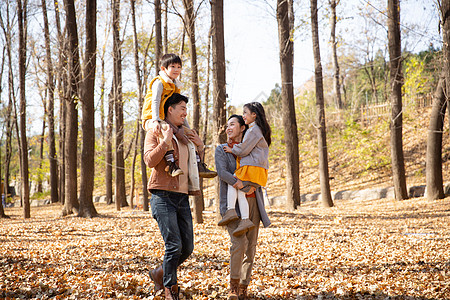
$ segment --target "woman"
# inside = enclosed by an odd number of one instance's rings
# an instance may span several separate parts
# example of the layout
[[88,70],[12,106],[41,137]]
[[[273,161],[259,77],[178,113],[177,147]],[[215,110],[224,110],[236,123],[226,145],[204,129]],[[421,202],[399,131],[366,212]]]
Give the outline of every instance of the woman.
[[[260,221],[262,221],[264,227],[269,227],[271,223],[265,210],[264,205],[264,201],[261,187],[256,188],[248,185],[233,176],[236,169],[236,158],[230,153],[224,152],[224,146],[232,147],[233,145],[241,142],[246,129],[246,125],[241,115],[233,115],[228,119],[226,132],[228,139],[227,143],[217,146],[215,153],[215,160],[216,168],[220,182],[220,212],[223,217],[227,209],[227,196],[228,184],[245,191],[249,207],[249,214],[250,220],[256,225],[256,228],[244,234],[237,237],[232,234],[238,226],[240,220],[236,220],[227,224],[227,229],[230,236],[231,243],[230,252],[230,290],[228,296],[228,300],[247,299],[247,288],[251,278],[251,273],[255,255]],[[236,211],[240,217],[239,207],[237,204]]]

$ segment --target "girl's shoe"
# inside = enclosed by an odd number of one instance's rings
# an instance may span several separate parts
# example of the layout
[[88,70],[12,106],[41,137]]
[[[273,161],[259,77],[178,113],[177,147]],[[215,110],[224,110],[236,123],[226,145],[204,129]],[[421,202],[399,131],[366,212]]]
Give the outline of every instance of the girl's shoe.
[[255,228],[255,224],[251,221],[248,219],[242,219],[239,224],[235,231],[233,232],[233,236],[238,237],[246,233],[246,232]]
[[225,226],[231,222],[240,218],[238,216],[235,209],[230,209],[228,210],[227,210],[222,219],[218,223],[219,226]]

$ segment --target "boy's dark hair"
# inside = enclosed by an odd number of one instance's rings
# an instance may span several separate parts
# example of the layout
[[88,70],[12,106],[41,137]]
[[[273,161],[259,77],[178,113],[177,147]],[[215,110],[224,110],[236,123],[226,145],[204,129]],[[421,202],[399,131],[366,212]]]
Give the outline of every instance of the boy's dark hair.
[[168,54],[164,54],[161,59],[160,62],[160,66],[163,66],[164,68],[168,68],[169,65],[174,64],[178,64],[181,66],[182,66],[182,62],[181,58],[177,55],[172,53]]
[[262,105],[258,102],[251,102],[246,104],[243,106],[250,110],[250,112],[255,113],[257,117],[255,121],[258,126],[259,126],[268,145],[270,146],[271,142],[271,129],[266,117],[265,111]]
[[188,98],[185,96],[177,93],[173,93],[166,101],[164,105],[164,115],[167,116],[168,109],[169,107],[173,107],[182,102],[188,103]]

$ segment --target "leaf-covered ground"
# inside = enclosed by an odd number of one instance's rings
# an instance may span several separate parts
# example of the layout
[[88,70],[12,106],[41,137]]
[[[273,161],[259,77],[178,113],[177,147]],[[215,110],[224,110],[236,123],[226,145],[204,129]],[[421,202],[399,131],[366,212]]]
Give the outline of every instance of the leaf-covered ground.
[[[431,202],[420,198],[398,202],[391,200],[365,201],[339,201],[336,208],[322,208],[319,202],[307,203],[294,213],[287,213],[280,209],[269,210],[273,225],[265,230],[261,228],[253,279],[249,288],[252,298],[259,299],[450,299],[450,198]],[[112,206],[100,204],[96,207],[103,217],[91,219],[72,217],[60,218],[60,205],[32,208],[32,219],[22,220],[20,208],[7,208],[6,212],[12,219],[0,219],[0,298],[71,299],[125,298],[130,299],[163,299],[160,294],[155,295],[147,272],[160,263],[164,251],[157,225],[149,213],[127,209],[117,213]],[[180,268],[179,277],[183,299],[226,299],[229,278],[228,259],[229,238],[226,232],[215,225],[215,216],[211,213],[205,213],[205,224],[195,225],[195,254]]]

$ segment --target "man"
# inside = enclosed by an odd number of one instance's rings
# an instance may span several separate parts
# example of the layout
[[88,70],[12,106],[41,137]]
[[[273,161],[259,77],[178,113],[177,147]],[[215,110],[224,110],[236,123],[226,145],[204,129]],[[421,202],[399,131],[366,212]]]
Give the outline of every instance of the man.
[[[163,264],[149,273],[155,285],[155,290],[164,289],[166,299],[179,299],[179,294],[177,280],[177,267],[189,257],[194,248],[192,219],[188,196],[200,194],[199,176],[197,166],[196,149],[203,157],[204,153],[204,144],[195,131],[185,132],[183,126],[187,113],[187,106],[188,98],[175,92],[166,102],[164,106],[165,120],[169,126],[162,126],[161,131],[163,139],[158,139],[159,132],[151,130],[147,132],[144,149],[144,160],[148,167],[154,168],[148,183],[148,188],[152,195],[150,201],[153,216],[157,222],[165,244],[165,251]],[[170,176],[165,170],[166,165],[164,156],[169,146],[169,142],[172,142],[174,150],[174,158],[184,174],[174,177]]]
[[[230,254],[230,289],[227,300],[247,300],[247,289],[251,279],[251,274],[255,256],[260,221],[267,228],[271,223],[265,210],[263,196],[261,187],[255,188],[248,185],[233,176],[236,169],[236,158],[230,153],[224,152],[224,146],[232,147],[233,145],[241,142],[246,129],[246,125],[241,115],[233,115],[228,119],[226,132],[228,139],[227,143],[217,146],[215,153],[215,159],[216,167],[220,181],[220,212],[223,217],[227,209],[227,196],[228,184],[245,191],[249,207],[249,218],[256,226],[256,228],[237,237],[232,234],[238,226],[239,220],[232,221],[227,226],[231,241]],[[240,215],[239,207],[236,207],[236,212]]]

